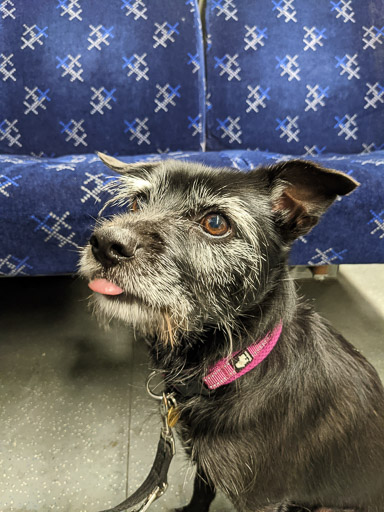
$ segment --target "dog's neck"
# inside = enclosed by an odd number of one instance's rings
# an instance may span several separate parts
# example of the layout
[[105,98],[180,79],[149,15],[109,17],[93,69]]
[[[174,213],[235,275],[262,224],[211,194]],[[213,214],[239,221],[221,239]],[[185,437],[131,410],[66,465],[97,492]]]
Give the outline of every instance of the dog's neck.
[[156,338],[149,340],[150,352],[156,366],[166,372],[170,379],[174,379],[194,377],[202,378],[217,361],[228,356],[235,351],[242,350],[258,340],[262,339],[281,322],[285,325],[289,325],[297,307],[297,296],[294,282],[289,278],[287,269],[283,268],[275,273],[274,279],[270,281],[270,285],[263,295],[260,301],[238,316],[236,329],[230,332],[217,326],[207,325],[197,333],[181,333],[173,347],[165,346],[163,341]]

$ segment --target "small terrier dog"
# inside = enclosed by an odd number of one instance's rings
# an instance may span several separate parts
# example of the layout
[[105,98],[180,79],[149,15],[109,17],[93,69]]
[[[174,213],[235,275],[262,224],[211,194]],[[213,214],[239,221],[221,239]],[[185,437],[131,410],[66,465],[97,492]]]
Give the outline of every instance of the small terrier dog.
[[[181,415],[176,428],[197,470],[191,503],[181,510],[185,512],[207,512],[217,489],[221,489],[240,512],[282,512],[346,510],[360,512],[384,512],[384,390],[376,371],[364,357],[297,295],[294,284],[288,275],[287,256],[295,238],[308,232],[337,197],[352,192],[358,184],[349,176],[307,161],[294,160],[246,172],[172,160],[127,164],[106,155],[98,154],[106,165],[121,174],[113,200],[125,211],[99,221],[81,257],[80,273],[90,282],[96,314],[105,319],[118,318],[132,325],[146,337],[153,364],[163,372],[167,388],[175,392]],[[220,383],[209,381],[217,369]]]

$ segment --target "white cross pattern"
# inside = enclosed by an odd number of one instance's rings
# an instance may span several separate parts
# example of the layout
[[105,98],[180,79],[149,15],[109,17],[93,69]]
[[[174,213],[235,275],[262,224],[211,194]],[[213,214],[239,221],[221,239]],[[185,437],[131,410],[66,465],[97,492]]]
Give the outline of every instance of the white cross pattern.
[[346,73],[348,74],[348,80],[351,80],[353,78],[360,79],[359,70],[361,69],[358,65],[357,60],[358,54],[356,53],[351,57],[350,55],[346,54],[344,57],[340,58],[336,56],[337,61],[338,61],[335,67],[339,67],[343,70],[340,72],[340,76]]
[[104,113],[103,109],[106,108],[110,110],[112,109],[112,104],[111,106],[110,101],[116,102],[116,98],[114,98],[113,94],[116,90],[115,88],[108,92],[103,86],[98,89],[94,88],[96,87],[91,87],[91,91],[94,93],[90,101],[90,105],[94,108],[90,112],[92,116],[97,112],[103,115]]
[[193,13],[195,12],[195,4],[194,0],[186,0],[185,5],[189,5],[190,7],[190,12]]
[[307,105],[305,109],[306,112],[310,110],[317,111],[318,106],[324,107],[325,105],[324,99],[328,97],[328,93],[329,87],[321,88],[318,84],[312,87],[309,85],[305,85],[308,90],[305,101]]
[[50,165],[52,164],[46,164],[44,167],[48,170],[53,170],[57,172],[66,171],[64,170],[75,171],[77,166],[69,164],[63,164],[65,163],[62,164],[56,164]]
[[239,126],[240,117],[233,119],[229,116],[223,121],[217,119],[219,125],[216,130],[222,130],[221,138],[229,137],[227,142],[232,143],[236,141],[237,143],[241,144],[242,141],[240,137],[242,132],[240,125]]
[[286,24],[290,21],[298,22],[297,21],[296,17],[297,12],[294,6],[293,5],[294,0],[272,0],[274,5],[273,10],[273,11],[277,10],[278,12],[278,18],[284,16]]
[[174,99],[176,97],[180,97],[179,89],[182,86],[178,85],[174,88],[169,85],[171,84],[167,84],[162,87],[158,84],[155,85],[158,91],[154,100],[157,105],[154,110],[156,113],[160,110],[168,111],[168,105],[176,106]]
[[[25,275],[24,270],[27,268],[32,269],[32,266],[27,263],[29,258],[28,256],[21,260],[18,258],[10,254],[9,254],[4,258],[0,258],[0,274],[11,276],[21,275]],[[4,272],[4,268],[8,270],[8,272]]]
[[147,14],[146,16],[147,8],[143,0],[123,0],[123,4],[121,8],[122,9],[126,9],[126,16],[128,16],[132,14],[134,15],[134,20],[136,21],[140,18],[147,19]]
[[66,133],[67,135],[66,142],[72,140],[75,147],[79,146],[80,144],[85,146],[89,145],[84,141],[87,136],[83,127],[84,119],[77,122],[72,119],[69,123],[66,124],[60,121],[60,124],[62,127],[61,133]]
[[373,142],[370,144],[364,143],[362,144],[363,150],[361,153],[362,154],[369,154],[376,150],[376,146],[374,142]]
[[[60,248],[65,246],[67,244],[74,246],[78,249],[78,245],[72,240],[75,235],[75,232],[71,231],[72,227],[65,221],[70,214],[69,210],[60,217],[55,214],[51,212],[46,216],[44,220],[41,220],[33,215],[30,217],[37,223],[37,227],[33,230],[36,231],[41,230],[48,235],[44,240],[45,243],[51,239],[58,241],[58,245]],[[61,232],[62,228],[70,232],[66,236]]]
[[316,145],[314,145],[311,147],[305,145],[304,148],[306,152],[304,156],[312,156],[314,157],[319,156],[325,151],[326,147],[327,146],[323,146],[322,148],[320,148]]
[[6,189],[12,186],[17,187],[20,185],[16,182],[23,177],[21,176],[23,175],[14,176],[11,178],[5,175],[1,174],[0,177],[0,193],[4,196],[9,198],[10,194]]
[[335,129],[339,128],[340,130],[338,136],[345,135],[345,140],[352,138],[356,141],[357,137],[356,132],[358,131],[358,127],[356,122],[357,114],[351,116],[347,114],[341,119],[337,116],[334,116],[337,122],[334,127]]
[[198,53],[197,53],[194,55],[188,52],[189,61],[187,63],[188,65],[192,64],[193,66],[192,74],[193,73],[195,73],[200,70],[200,66],[199,57]]
[[295,79],[299,81],[301,80],[299,76],[300,68],[298,62],[297,64],[298,55],[291,57],[290,55],[286,55],[283,59],[276,57],[278,64],[276,65],[276,69],[280,68],[283,70],[280,75],[281,76],[287,75],[290,82]]
[[15,55],[13,54],[8,55],[10,56],[5,56],[2,52],[0,56],[3,60],[0,65],[0,71],[3,75],[3,81],[5,81],[10,78],[11,80],[16,81],[14,74],[16,71],[16,69],[11,59]]
[[[365,159],[360,162],[362,166],[363,165],[373,165],[377,167],[382,166],[384,165],[384,158],[380,158],[377,156],[374,157],[376,158],[369,159]],[[380,145],[382,146],[376,146],[375,144],[375,150],[380,150],[384,149],[384,144]]]
[[217,9],[216,16],[219,16],[223,14],[225,17],[225,21],[232,19],[236,21],[238,21],[238,19],[236,15],[238,11],[237,10],[234,0],[213,0],[213,4],[211,8],[211,10]]
[[137,144],[140,145],[144,142],[150,146],[149,135],[150,137],[150,132],[147,125],[148,117],[141,120],[137,118],[131,123],[125,120],[126,127],[124,133],[130,132],[131,134],[130,141],[137,139]]
[[240,74],[241,68],[236,59],[240,56],[237,53],[233,56],[226,54],[223,58],[214,57],[216,61],[215,68],[220,68],[220,76],[227,74],[228,76],[227,78],[229,82],[234,78],[241,82]]
[[[27,93],[25,99],[23,103],[25,107],[27,107],[24,113],[26,115],[32,112],[37,116],[39,112],[37,110],[39,107],[46,111],[46,105],[42,102],[47,101],[51,101],[47,94],[49,92],[49,88],[45,91],[41,91],[37,86],[33,89],[29,89],[26,85],[24,88]],[[29,104],[27,100],[31,100],[33,101]]]
[[[95,28],[93,25],[89,25],[89,28],[91,28],[91,31],[87,39],[90,44],[87,48],[89,50],[95,48],[100,51],[101,49],[101,44],[104,43],[107,47],[111,43],[108,41],[108,37],[114,38],[113,33],[112,35],[113,26],[108,29],[103,26],[104,25],[99,25]],[[95,35],[95,39],[91,38]]]
[[83,82],[84,80],[82,77],[83,69],[80,62],[81,54],[79,54],[75,57],[72,57],[69,53],[64,59],[56,58],[60,63],[56,66],[56,70],[61,67],[64,70],[61,76],[63,77],[69,74],[70,78],[71,83],[76,80]]
[[350,0],[341,0],[337,2],[332,1],[330,2],[332,6],[331,12],[334,11],[337,11],[336,18],[342,18],[345,24],[349,21],[355,23],[354,14],[354,12],[351,6],[352,1]]
[[247,166],[247,164],[241,157],[235,156],[230,156],[231,166],[232,167],[233,167],[240,170],[247,169],[251,169],[252,167]]
[[277,119],[278,125],[275,129],[276,131],[281,130],[280,138],[287,137],[287,141],[288,143],[293,140],[299,142],[298,134],[300,133],[297,122],[300,116],[296,116],[292,119],[289,115],[284,120]]
[[374,26],[372,26],[368,28],[363,26],[363,28],[365,32],[363,36],[363,41],[365,44],[363,48],[365,50],[369,47],[373,49],[376,49],[376,44],[381,44],[383,43],[384,35],[384,26],[380,29]]
[[0,123],[0,141],[3,141],[5,138],[8,142],[8,146],[11,147],[15,145],[22,148],[22,144],[19,141],[21,135],[16,125],[18,122],[17,118],[11,122],[6,119]]
[[[1,162],[4,163],[9,163],[21,165],[28,165],[29,163],[28,159],[29,158],[24,155],[20,157],[18,157],[15,155],[1,155]],[[31,151],[31,156],[38,158],[40,157],[38,155],[34,155]],[[47,156],[44,154],[40,156]],[[1,127],[1,122],[0,125]]]
[[59,3],[57,7],[62,9],[61,16],[68,14],[70,22],[71,21],[75,19],[82,21],[82,17],[79,15],[83,12],[80,5],[79,0],[58,0]]
[[4,19],[8,17],[8,16],[12,18],[12,19],[16,19],[15,15],[14,17],[14,11],[15,13],[16,9],[12,0],[4,0],[0,5],[0,11],[2,14],[2,19]]
[[[87,156],[83,155],[69,155],[68,157],[70,162],[75,164],[84,162],[87,160]],[[99,157],[97,157],[96,155],[88,159],[88,163],[91,164],[95,162],[99,162]]]
[[311,49],[315,52],[317,50],[316,45],[323,46],[322,39],[328,39],[324,34],[326,29],[319,30],[318,28],[314,27],[308,28],[304,25],[305,34],[303,40],[305,44],[304,51]]
[[194,118],[193,118],[190,116],[188,116],[189,123],[188,128],[193,130],[192,136],[194,136],[198,134],[198,133],[202,133],[202,131],[201,114],[199,114]]
[[371,213],[373,217],[368,223],[368,224],[372,224],[372,223],[376,226],[370,233],[370,234],[375,235],[376,233],[380,233],[379,239],[383,239],[384,237],[384,210],[377,214],[374,211],[370,210],[370,214]]
[[127,67],[129,70],[127,75],[128,77],[135,73],[136,76],[136,81],[140,81],[142,78],[148,81],[149,79],[148,74],[149,68],[145,59],[147,57],[147,53],[143,53],[141,56],[135,53],[128,59],[125,57],[123,57],[125,64],[123,65],[123,69]]
[[247,87],[250,92],[249,93],[246,100],[248,107],[246,110],[247,114],[252,111],[258,113],[260,108],[266,108],[265,101],[270,99],[268,93],[270,90],[270,88],[262,89],[260,85],[253,87],[249,85]]
[[25,49],[27,47],[33,50],[35,49],[34,44],[37,43],[40,45],[43,45],[42,37],[46,38],[49,36],[45,32],[48,27],[41,29],[36,25],[29,27],[25,24],[23,24],[24,29],[25,29],[21,38],[21,39],[24,44],[22,44],[21,49]]
[[308,261],[308,265],[321,265],[330,264],[336,260],[343,260],[342,254],[344,254],[348,250],[343,250],[338,253],[332,248],[328,248],[326,251],[322,251],[316,247],[316,255],[312,257],[310,261]]
[[245,24],[246,34],[244,38],[245,45],[244,50],[252,49],[256,51],[257,49],[257,45],[264,46],[265,44],[263,40],[269,38],[266,34],[267,28],[260,29],[259,27],[255,26],[250,27]]
[[83,181],[83,185],[80,188],[84,193],[83,197],[80,199],[82,203],[85,203],[88,199],[93,198],[96,204],[97,203],[101,202],[100,195],[101,192],[106,191],[110,194],[113,193],[106,188],[105,187],[106,183],[115,178],[106,175],[102,173],[95,175],[86,172],[87,179]]
[[370,107],[377,108],[377,103],[384,103],[384,88],[378,81],[373,85],[366,83],[368,90],[364,98],[366,102],[364,109],[368,109]]
[[174,34],[179,34],[177,28],[179,24],[178,22],[172,26],[167,22],[162,23],[164,24],[155,23],[156,29],[152,39],[155,39],[155,44],[154,42],[153,48],[157,48],[158,46],[167,47],[168,41],[175,42]]

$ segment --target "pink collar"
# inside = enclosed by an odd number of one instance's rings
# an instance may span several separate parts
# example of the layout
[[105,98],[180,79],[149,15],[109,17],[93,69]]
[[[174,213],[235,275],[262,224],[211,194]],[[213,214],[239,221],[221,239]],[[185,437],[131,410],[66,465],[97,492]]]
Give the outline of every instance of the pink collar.
[[265,338],[252,344],[245,349],[235,352],[229,356],[221,360],[209,370],[209,374],[205,376],[203,380],[206,386],[211,390],[213,390],[224,385],[231,383],[251,370],[261,363],[270,353],[276,344],[280,336],[282,329],[281,321]]

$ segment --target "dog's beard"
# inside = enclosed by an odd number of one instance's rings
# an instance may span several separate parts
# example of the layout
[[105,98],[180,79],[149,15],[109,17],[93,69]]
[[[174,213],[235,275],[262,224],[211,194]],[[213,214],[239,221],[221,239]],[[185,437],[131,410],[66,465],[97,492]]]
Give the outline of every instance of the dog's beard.
[[116,296],[111,297],[96,293],[91,298],[91,307],[100,324],[106,327],[115,319],[123,322],[132,326],[135,332],[145,336],[151,337],[155,336],[165,344],[174,345],[179,337],[181,333],[187,333],[191,328],[188,321],[188,315],[183,312],[179,306],[177,309],[170,306],[157,308],[146,304],[139,299]]
[[111,296],[98,293],[91,294],[90,304],[100,324],[106,327],[115,319],[131,325],[139,334],[146,336],[156,336],[162,341],[173,346],[182,333],[198,330],[198,324],[203,324],[198,312],[193,312],[191,301],[187,299],[185,291],[177,284],[176,269],[172,267],[169,261],[159,261],[149,269],[148,265],[141,266],[123,265],[109,269],[103,268],[92,256],[89,248],[85,248],[82,253],[80,263],[80,272],[89,281],[100,278],[106,279],[122,288],[125,292],[120,295]]

